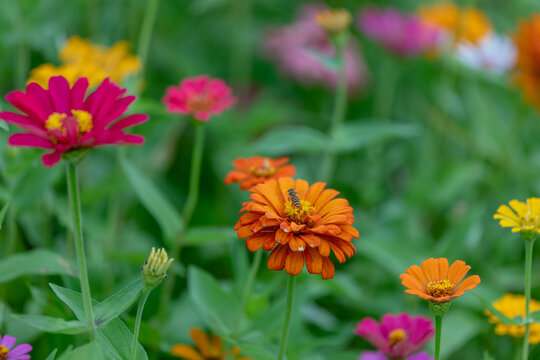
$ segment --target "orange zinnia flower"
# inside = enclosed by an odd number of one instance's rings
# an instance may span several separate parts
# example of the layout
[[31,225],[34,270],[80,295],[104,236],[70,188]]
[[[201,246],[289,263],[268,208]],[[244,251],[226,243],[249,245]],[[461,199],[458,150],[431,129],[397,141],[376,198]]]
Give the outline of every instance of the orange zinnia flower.
[[[178,357],[188,360],[226,360],[227,355],[223,347],[223,341],[219,336],[213,335],[209,338],[205,332],[199,329],[195,328],[190,330],[190,335],[195,345],[195,347],[180,344],[174,345],[171,349],[171,354]],[[237,357],[241,352],[239,348],[235,347],[231,350],[234,360],[251,360],[250,358],[242,357]]]
[[416,295],[423,299],[436,303],[446,303],[459,296],[463,295],[465,291],[474,289],[480,282],[479,276],[475,275],[464,278],[470,268],[464,261],[456,260],[449,268],[449,261],[445,258],[431,258],[422,262],[421,267],[414,265],[408,268],[405,274],[400,275],[401,282],[407,288],[406,293]]
[[520,21],[518,31],[514,35],[514,39],[518,52],[516,66],[516,70],[515,81],[517,85],[521,87],[526,99],[536,106],[540,110],[540,15],[534,15],[529,21]]
[[240,218],[235,226],[239,239],[247,238],[246,245],[250,251],[254,252],[262,247],[266,251],[272,250],[267,265],[270,270],[283,270],[292,275],[299,275],[305,264],[310,274],[321,274],[323,279],[333,278],[335,271],[334,265],[329,256],[332,251],[340,263],[344,263],[347,257],[351,257],[357,251],[351,241],[353,237],[358,238],[360,233],[351,226],[354,222],[353,210],[346,199],[333,199],[340,193],[331,189],[325,189],[326,183],[318,182],[311,186],[304,180],[295,180],[288,176],[251,187],[251,201],[244,203],[240,212],[247,211]]
[[229,172],[225,179],[225,184],[230,184],[233,182],[240,182],[240,188],[244,190],[248,189],[257,184],[262,183],[270,179],[276,179],[281,177],[294,176],[296,172],[295,168],[292,164],[287,164],[290,158],[284,157],[275,159],[257,156],[247,158],[239,158],[234,161],[233,165],[236,169]]

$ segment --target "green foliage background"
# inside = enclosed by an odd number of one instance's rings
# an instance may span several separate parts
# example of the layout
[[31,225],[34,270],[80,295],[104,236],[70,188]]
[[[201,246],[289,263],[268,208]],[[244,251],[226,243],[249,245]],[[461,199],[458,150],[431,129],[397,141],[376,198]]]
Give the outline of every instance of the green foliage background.
[[[522,200],[540,194],[540,114],[522,100],[520,92],[505,78],[496,78],[464,68],[451,59],[396,59],[356,32],[371,75],[367,90],[351,99],[347,112],[347,130],[334,148],[339,154],[337,170],[329,186],[340,191],[352,204],[360,237],[355,243],[358,253],[345,264],[336,266],[336,277],[328,282],[306,273],[300,275],[288,353],[288,359],[356,359],[369,345],[352,333],[356,324],[362,317],[402,312],[428,315],[427,303],[404,293],[398,277],[409,266],[432,256],[465,260],[483,281],[474,292],[491,301],[508,292],[522,293],[524,242],[491,219],[498,206],[514,198]],[[134,130],[148,138],[142,148],[95,148],[80,166],[83,215],[93,297],[100,302],[138,278],[141,266],[153,245],[171,248],[188,185],[193,129],[187,117],[167,114],[160,102],[166,87],[183,78],[203,74],[224,78],[236,89],[248,86],[251,92],[236,107],[207,123],[207,140],[204,152],[200,199],[178,259],[169,273],[177,277],[173,303],[168,309],[159,309],[162,286],[150,295],[140,340],[151,358],[165,359],[172,343],[191,343],[187,331],[196,325],[229,338],[252,256],[232,231],[240,205],[249,196],[235,185],[225,186],[222,181],[236,157],[249,155],[290,156],[300,178],[317,182],[320,160],[328,145],[327,136],[334,95],[321,88],[306,88],[283,76],[272,64],[262,58],[260,47],[265,26],[290,23],[302,1],[216,0],[160,1],[144,81],[145,89],[131,111],[148,113],[151,120]],[[7,147],[8,130],[0,132],[0,205],[10,203],[0,234],[0,334],[8,333],[34,346],[33,359],[44,359],[57,347],[61,354],[68,345],[84,345],[86,336],[49,334],[31,328],[12,314],[45,315],[75,320],[73,313],[57,299],[48,282],[77,290],[63,165],[48,170],[40,164],[40,151]],[[136,45],[147,1],[3,0],[0,5],[0,94],[22,87],[30,69],[44,62],[58,63],[57,52],[67,37],[75,34],[107,46],[124,39]],[[512,339],[495,336],[479,301],[472,293],[455,300],[443,326],[443,359],[480,359],[487,353],[497,359],[510,359],[516,348]],[[274,359],[283,319],[285,272],[270,272],[262,265],[257,277],[239,344],[245,354],[257,360]],[[514,31],[517,20],[540,10],[539,3],[532,0],[462,1],[485,10],[499,32]],[[376,3],[413,11],[421,1],[384,1]],[[356,13],[367,2],[347,0],[328,2]],[[533,269],[533,296],[540,299],[539,260],[536,254]],[[374,117],[375,94],[382,94],[387,118]],[[132,330],[135,308],[120,317]],[[11,253],[40,256],[13,260]],[[158,320],[160,310],[167,315],[164,325]],[[540,349],[533,349],[531,359],[540,358]],[[0,108],[11,109],[2,98]]]

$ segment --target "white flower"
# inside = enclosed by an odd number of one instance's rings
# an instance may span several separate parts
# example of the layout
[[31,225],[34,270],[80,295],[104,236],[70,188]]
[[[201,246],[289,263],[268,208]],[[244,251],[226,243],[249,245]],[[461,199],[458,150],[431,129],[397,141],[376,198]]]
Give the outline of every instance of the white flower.
[[467,41],[461,41],[456,47],[455,54],[458,60],[467,66],[474,69],[484,70],[499,75],[504,74],[514,66],[516,59],[516,48],[511,39],[507,36],[489,33],[480,40],[478,44],[474,44]]

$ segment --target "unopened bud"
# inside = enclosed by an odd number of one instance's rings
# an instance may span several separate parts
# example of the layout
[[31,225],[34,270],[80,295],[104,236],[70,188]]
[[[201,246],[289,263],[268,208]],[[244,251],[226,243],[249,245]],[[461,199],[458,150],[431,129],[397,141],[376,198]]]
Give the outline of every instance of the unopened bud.
[[142,268],[142,275],[144,286],[147,288],[153,288],[159,285],[163,279],[167,276],[166,272],[174,260],[173,258],[169,259],[165,249],[158,249],[157,253],[153,247],[149,257],[145,262]]

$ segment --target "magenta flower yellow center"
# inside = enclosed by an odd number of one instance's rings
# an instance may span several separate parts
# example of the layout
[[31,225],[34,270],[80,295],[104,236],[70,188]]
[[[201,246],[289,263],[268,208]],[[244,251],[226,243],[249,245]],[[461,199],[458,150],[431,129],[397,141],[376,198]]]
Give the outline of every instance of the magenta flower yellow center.
[[186,107],[192,112],[202,112],[209,111],[213,107],[214,103],[213,99],[209,97],[206,93],[200,93],[202,94],[192,95],[186,102]]
[[276,168],[271,165],[268,158],[265,158],[262,166],[256,167],[252,166],[250,169],[250,172],[253,176],[258,177],[268,177],[272,176],[275,172]]
[[82,110],[71,110],[72,116],[67,116],[66,114],[56,113],[51,114],[47,119],[45,123],[45,128],[50,131],[60,131],[65,137],[66,133],[66,122],[71,121],[76,121],[77,125],[77,130],[78,136],[88,132],[93,128],[93,124],[92,115],[86,111]]
[[314,209],[310,202],[304,200],[300,200],[300,206],[296,206],[290,198],[285,204],[285,209],[284,211],[289,222],[293,222],[299,224],[304,224],[308,222],[306,217],[311,215]]
[[5,346],[4,345],[0,345],[0,360],[6,360],[7,358],[8,352],[9,354],[9,349]]
[[388,338],[390,347],[394,346],[403,340],[407,337],[407,333],[402,329],[394,329],[388,336]]
[[437,281],[429,281],[426,286],[426,290],[429,295],[434,297],[437,298],[446,296],[450,295],[455,287],[456,286],[447,279],[443,280]]

